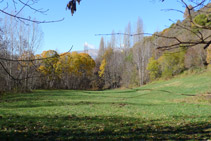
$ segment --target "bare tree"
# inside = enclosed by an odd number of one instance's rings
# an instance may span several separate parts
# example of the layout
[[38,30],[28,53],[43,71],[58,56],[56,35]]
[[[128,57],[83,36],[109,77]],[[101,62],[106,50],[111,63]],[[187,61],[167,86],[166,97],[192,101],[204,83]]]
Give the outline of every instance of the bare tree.
[[[159,33],[149,34],[151,33],[138,33],[132,34],[131,32],[119,33],[115,33],[118,35],[125,35],[124,39],[127,36],[132,37],[132,36],[147,35],[152,35],[166,40],[170,43],[159,45],[161,44],[156,44],[157,48],[161,51],[165,50],[169,50],[176,49],[182,46],[189,47],[193,47],[199,45],[201,45],[205,50],[211,43],[211,23],[209,10],[211,7],[211,3],[210,5],[211,0],[179,0],[178,2],[182,3],[185,8],[185,12],[177,9],[165,9],[165,11],[174,11],[182,13],[184,15],[188,18],[183,21],[185,22],[179,22],[175,23],[173,22],[175,25],[174,29],[175,28],[183,30],[185,30],[186,34],[190,35],[193,37],[186,39],[188,38],[182,38],[175,35],[167,36],[169,35],[163,35]],[[99,36],[106,35],[112,35],[110,34],[95,34]],[[123,42],[126,47],[130,42],[126,41],[127,42]],[[160,0],[163,2],[166,0]],[[193,6],[188,6],[191,5]]]
[[[141,34],[140,35],[134,36],[134,42],[135,44],[133,48],[133,59],[136,65],[138,72],[139,80],[139,84],[140,86],[143,85],[143,72],[144,66],[143,68],[144,58],[145,60],[144,55],[145,53],[144,48],[145,50],[144,46],[143,46],[140,44],[143,39],[143,35]],[[136,31],[135,35],[136,34],[143,33],[143,23],[140,18],[138,18],[136,27]]]
[[7,74],[5,78],[6,83],[9,90],[10,90],[15,87],[19,84],[23,89],[27,89],[31,87],[30,83],[33,83],[32,76],[36,70],[36,68],[32,62],[33,61],[20,61],[23,60],[31,60],[35,59],[34,53],[36,49],[40,46],[40,44],[42,37],[42,32],[40,32],[36,24],[34,23],[28,24],[28,26],[27,26],[21,22],[16,21],[15,18],[6,16],[8,17],[5,18],[5,23],[2,30],[4,35],[4,39],[6,43],[7,42],[5,50],[5,54],[4,56],[0,56],[0,60],[1,66]]
[[143,28],[143,22],[141,18],[139,17],[138,16],[137,23],[135,29],[136,29],[135,32],[136,35],[137,33],[137,36],[134,36],[134,44],[138,42],[142,42],[141,41],[143,38],[143,34],[139,34],[142,33],[144,33]]
[[137,69],[138,73],[139,82],[139,86],[141,86],[145,84],[148,80],[148,74],[146,70],[149,58],[152,56],[153,45],[150,40],[149,42],[147,39],[147,37],[143,38],[141,42],[137,42],[133,47],[133,60]]
[[[131,24],[130,21],[125,29],[124,40],[124,46],[125,50],[126,50],[130,48],[132,43],[131,44],[131,40],[130,36],[127,36],[132,34],[131,28]],[[113,35],[113,34],[112,33],[112,35]]]
[[105,45],[104,38],[102,36],[101,39],[98,53],[98,57],[97,58],[101,61],[105,51]]

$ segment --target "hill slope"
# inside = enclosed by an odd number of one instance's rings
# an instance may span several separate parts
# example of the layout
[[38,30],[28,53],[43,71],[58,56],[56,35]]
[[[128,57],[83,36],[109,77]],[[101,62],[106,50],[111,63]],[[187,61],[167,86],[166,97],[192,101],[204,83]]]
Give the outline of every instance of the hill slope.
[[167,81],[161,81],[155,82],[140,88],[123,90],[91,91],[58,90],[52,91],[38,90],[32,93],[24,94],[13,94],[1,96],[0,107],[0,140],[21,140],[26,139],[43,140],[64,140],[73,139],[77,140],[82,139],[168,139],[172,140],[179,139],[211,139],[211,105],[209,97],[203,96],[194,96],[206,93],[211,92],[211,72],[202,72],[204,73],[185,76],[181,76]]

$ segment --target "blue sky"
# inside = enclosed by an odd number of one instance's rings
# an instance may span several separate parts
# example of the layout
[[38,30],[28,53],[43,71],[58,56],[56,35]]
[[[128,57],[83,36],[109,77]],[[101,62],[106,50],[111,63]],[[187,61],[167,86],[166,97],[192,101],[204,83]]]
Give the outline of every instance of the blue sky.
[[[130,21],[133,29],[135,26],[136,22],[139,16],[143,20],[144,26],[144,31],[148,33],[153,33],[156,31],[160,31],[168,26],[169,26],[173,23],[168,19],[178,20],[178,19],[182,20],[184,16],[180,13],[174,12],[165,12],[160,9],[167,9],[171,8],[184,10],[181,4],[176,1],[178,0],[167,0],[163,3],[158,0],[82,0],[80,6],[77,5],[77,10],[73,17],[70,11],[66,11],[65,8],[69,0],[55,0],[51,1],[47,0],[40,0],[36,7],[39,8],[49,9],[48,15],[36,14],[30,15],[35,18],[39,20],[55,20],[65,18],[62,22],[46,24],[40,24],[41,29],[44,33],[44,38],[42,46],[38,51],[38,54],[44,50],[48,50],[50,49],[57,50],[59,53],[68,51],[73,44],[73,51],[77,50],[83,50],[84,43],[88,43],[92,47],[98,48],[101,37],[94,35],[96,34],[109,33],[113,30],[117,32],[124,32],[125,28]],[[24,13],[26,16],[28,12],[26,8]],[[104,37],[108,39],[111,37]]]

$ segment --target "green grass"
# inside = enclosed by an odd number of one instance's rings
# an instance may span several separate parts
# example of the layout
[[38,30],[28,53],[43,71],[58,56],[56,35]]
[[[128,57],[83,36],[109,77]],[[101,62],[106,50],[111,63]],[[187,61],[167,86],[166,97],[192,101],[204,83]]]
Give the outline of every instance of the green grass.
[[127,139],[166,139],[170,140],[187,139],[211,139],[211,102],[208,96],[201,98],[201,94],[211,92],[211,72],[205,72],[205,73],[186,76],[182,76],[166,81],[161,81],[155,82],[140,88],[121,90],[93,91],[56,90],[37,90],[32,93],[22,94],[8,94],[0,97],[0,140],[79,140],[84,139],[88,140],[99,139],[110,140]]

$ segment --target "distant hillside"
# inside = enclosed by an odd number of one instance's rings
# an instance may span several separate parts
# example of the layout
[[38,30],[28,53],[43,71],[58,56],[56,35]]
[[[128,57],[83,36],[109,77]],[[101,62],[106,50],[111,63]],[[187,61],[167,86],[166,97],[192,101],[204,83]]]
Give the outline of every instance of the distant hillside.
[[[86,52],[87,53],[94,59],[96,59],[98,54],[98,51],[100,50],[96,49],[88,49],[87,51],[89,52],[83,51],[77,51],[78,53],[82,53]],[[121,52],[122,50],[123,49],[115,48],[113,49],[116,51],[117,51]]]
[[96,59],[98,54],[98,49],[88,49],[87,52],[85,51],[75,51],[79,53],[85,53],[83,52],[87,53],[94,59]]

